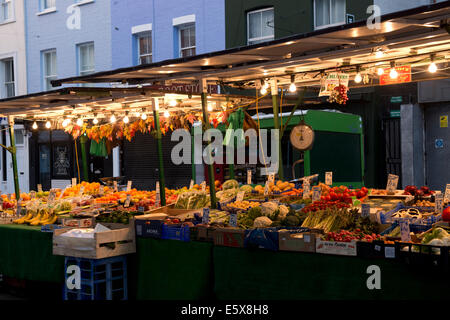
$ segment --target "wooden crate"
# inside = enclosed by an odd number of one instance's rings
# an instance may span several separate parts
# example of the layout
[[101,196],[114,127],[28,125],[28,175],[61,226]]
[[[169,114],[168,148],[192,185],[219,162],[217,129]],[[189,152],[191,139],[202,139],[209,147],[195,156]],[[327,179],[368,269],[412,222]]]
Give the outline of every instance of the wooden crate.
[[[134,253],[136,252],[136,245],[134,221],[130,220],[130,225],[124,228],[124,225],[103,223],[101,224],[113,230],[103,232],[95,233],[93,238],[73,238],[61,236],[61,235],[69,230],[66,229],[60,229],[54,230],[53,237],[53,254],[57,255],[84,258],[93,259],[100,259]],[[115,248],[111,248],[112,244]]]

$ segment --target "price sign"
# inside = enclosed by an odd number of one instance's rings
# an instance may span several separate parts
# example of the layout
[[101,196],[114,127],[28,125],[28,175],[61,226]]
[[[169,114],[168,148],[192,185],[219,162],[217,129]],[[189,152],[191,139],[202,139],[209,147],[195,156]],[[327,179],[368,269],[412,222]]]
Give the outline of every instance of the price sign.
[[36,198],[36,193],[34,190],[30,192],[30,198],[32,199]]
[[443,210],[444,202],[444,195],[440,192],[435,194],[435,211],[440,214],[442,214]]
[[209,220],[210,210],[209,208],[205,208],[203,209],[202,224],[209,224]]
[[447,184],[446,187],[444,199],[445,202],[445,200],[450,201],[450,184]]
[[411,241],[410,232],[409,220],[401,220],[400,223],[400,229],[401,237],[401,241],[406,242]]
[[145,208],[141,206],[138,207],[138,212],[142,213],[145,212]]
[[242,191],[238,192],[238,193],[236,197],[236,201],[240,201],[239,202],[243,201],[245,193],[245,191]]
[[105,186],[101,185],[99,187],[99,194],[102,195],[104,194],[104,187]]
[[206,190],[206,181],[203,181],[201,185],[202,189],[202,192],[205,192]]
[[129,207],[130,205],[131,200],[131,196],[132,195],[128,194],[125,201],[124,206],[125,207]]
[[157,181],[156,184],[156,191],[155,200],[155,204],[158,208],[160,205],[160,188],[159,181]]
[[364,204],[360,205],[362,206],[362,217],[369,217],[370,215],[370,204]]
[[42,189],[42,185],[40,184],[37,185],[38,192],[42,192],[43,190]]
[[48,203],[52,203],[54,200],[56,195],[56,191],[53,189],[51,189],[48,197]]
[[309,180],[304,180],[303,187],[303,199],[309,198],[310,194],[311,191],[310,186]]
[[118,190],[118,186],[117,181],[114,181],[113,184],[114,188],[114,192],[117,192]]
[[395,247],[385,247],[385,258],[395,258]]
[[20,201],[17,203],[17,206],[16,215],[20,215],[21,213],[22,207]]
[[229,219],[229,225],[232,227],[237,227],[237,214],[235,213],[231,213]]
[[321,192],[322,192],[320,187],[318,186],[314,186],[312,189],[312,201],[319,201],[321,197]]
[[76,186],[77,184],[77,179],[76,178],[72,178],[72,186]]
[[325,175],[325,184],[331,186],[332,184],[333,176],[332,178],[333,174],[332,172],[326,172]]
[[61,199],[63,196],[65,192],[70,186],[69,184],[68,187],[67,185],[61,193],[58,199]]
[[248,185],[252,184],[252,172],[251,170],[247,170],[247,183]]
[[267,179],[264,190],[264,194],[266,197],[269,193],[269,182]]
[[268,179],[268,181],[274,183],[275,178],[275,174],[273,173],[271,174],[269,174]]
[[11,194],[7,194],[7,197],[8,201],[11,201]]
[[395,192],[397,189],[399,178],[399,176],[390,174],[389,173],[388,178],[386,190],[390,192]]
[[4,198],[0,197],[0,210],[3,210],[3,199]]
[[84,192],[85,187],[83,186],[82,185],[79,191],[79,196],[81,196]]
[[194,180],[191,179],[189,189],[192,189],[194,185]]
[[127,182],[127,191],[131,191],[132,181],[131,180]]

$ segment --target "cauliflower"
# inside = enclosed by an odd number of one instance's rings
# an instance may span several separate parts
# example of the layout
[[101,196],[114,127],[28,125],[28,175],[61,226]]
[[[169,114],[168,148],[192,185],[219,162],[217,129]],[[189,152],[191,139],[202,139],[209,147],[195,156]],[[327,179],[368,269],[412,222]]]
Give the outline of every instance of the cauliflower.
[[280,205],[278,209],[279,209],[279,211],[278,220],[282,220],[282,219],[286,218],[286,217],[289,212],[289,208],[284,205]]
[[270,227],[272,223],[272,219],[271,221],[268,217],[262,216],[264,217],[259,217],[254,220],[253,228],[261,228]]
[[278,208],[278,206],[276,203],[272,202],[266,202],[261,205],[261,211],[263,216],[268,216],[275,212]]
[[236,180],[232,179],[225,181],[222,186],[222,190],[235,189],[239,188],[239,184]]

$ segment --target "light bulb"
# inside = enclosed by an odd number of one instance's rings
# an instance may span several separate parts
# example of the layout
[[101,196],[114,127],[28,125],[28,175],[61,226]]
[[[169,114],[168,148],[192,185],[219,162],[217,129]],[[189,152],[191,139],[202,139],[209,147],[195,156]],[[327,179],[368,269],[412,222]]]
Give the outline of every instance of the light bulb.
[[175,100],[170,100],[169,102],[169,106],[174,107],[177,105],[177,101]]
[[49,121],[47,121],[45,125],[47,129],[51,128],[51,122]]
[[381,50],[377,50],[375,53],[376,58],[382,58],[384,54],[385,53]]
[[382,76],[384,73],[384,69],[382,68],[378,68],[377,70],[377,74],[380,76]]
[[398,77],[398,73],[395,68],[396,67],[392,68],[391,69],[390,74],[390,78],[393,79],[399,78]]
[[141,115],[141,114],[138,110],[135,114],[135,116],[139,118]]
[[63,128],[67,127],[68,123],[68,119],[64,119],[62,123],[62,126]]
[[212,111],[213,109],[212,105],[209,103],[208,103],[207,107],[207,111]]
[[433,61],[429,66],[428,70],[430,73],[434,73],[437,72],[437,66]]
[[355,77],[354,82],[356,83],[360,83],[362,81],[362,77],[360,73],[358,72],[356,76]]
[[291,82],[293,83],[290,84],[289,91],[293,93],[297,91],[297,87],[296,87],[295,83]]
[[110,122],[113,123],[117,122],[116,121],[116,118],[114,114],[112,114],[110,118]]
[[123,118],[123,122],[125,123],[129,123],[129,117],[127,115]]
[[93,124],[96,125],[97,125],[99,121],[98,120],[96,117],[93,119]]
[[37,121],[35,121],[32,126],[32,127],[35,131],[38,127],[38,126],[36,122]]
[[263,86],[260,91],[261,94],[264,95],[267,93],[267,88],[264,86]]
[[170,116],[170,114],[168,110],[165,110],[164,112],[164,116],[165,118],[169,118]]
[[77,126],[80,126],[80,128],[83,124],[83,120],[81,118],[77,119],[77,123],[76,121]]
[[146,113],[142,113],[141,118],[142,120],[146,120],[147,118],[147,114]]

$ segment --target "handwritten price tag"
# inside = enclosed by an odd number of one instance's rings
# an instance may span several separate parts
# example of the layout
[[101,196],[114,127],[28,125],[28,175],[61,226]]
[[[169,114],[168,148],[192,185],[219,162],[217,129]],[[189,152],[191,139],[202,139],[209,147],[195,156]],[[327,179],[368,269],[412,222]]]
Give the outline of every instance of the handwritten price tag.
[[399,176],[390,174],[389,173],[388,178],[386,190],[390,192],[395,192],[397,189],[399,178]]
[[55,199],[56,193],[57,192],[53,189],[51,189],[48,197],[48,203],[53,203]]
[[79,191],[79,196],[81,196],[84,192],[85,187],[83,186],[82,185]]
[[333,182],[333,173],[331,172],[326,172],[325,175],[325,184],[329,186],[331,186]]
[[77,178],[72,178],[72,186],[76,186],[77,184]]
[[446,187],[445,193],[444,200],[450,201],[450,184],[447,184]]
[[269,193],[269,182],[267,179],[264,190],[264,194],[266,197]]
[[104,187],[105,186],[101,185],[99,187],[99,194],[102,195],[104,194]]
[[245,192],[246,191],[242,191],[238,192],[238,193],[236,197],[236,201],[242,202],[244,198]]
[[132,195],[128,194],[125,201],[124,206],[125,207],[129,207],[130,205],[131,200],[131,196]]
[[132,181],[131,180],[127,182],[127,191],[131,191]]
[[443,210],[444,202],[444,196],[441,192],[435,194],[435,211],[440,214],[442,214]]
[[320,187],[318,186],[314,186],[312,189],[313,193],[312,194],[312,201],[319,201],[321,197],[321,193],[322,191]]
[[36,198],[36,191],[31,191],[30,194],[30,198],[32,199]]
[[189,189],[192,189],[194,185],[194,180],[191,179]]
[[155,204],[158,208],[160,205],[160,185],[158,180],[156,183],[156,191],[155,200]]
[[247,170],[247,183],[248,185],[252,184],[252,172],[251,170]]
[[202,189],[202,192],[205,192],[206,190],[206,181],[203,181],[201,185]]
[[43,190],[42,189],[42,185],[40,184],[37,185],[38,192],[42,192]]
[[268,181],[273,183],[275,179],[275,174],[270,174],[268,177]]
[[114,181],[113,184],[114,188],[114,192],[117,192],[118,190],[118,186],[117,181]]
[[304,180],[303,185],[303,199],[306,199],[310,197],[310,192],[311,192],[309,180]]
[[362,214],[361,212],[362,217],[369,217],[370,215],[370,204],[364,204],[360,205],[362,206]]
[[237,227],[237,214],[235,213],[231,213],[229,219],[229,225],[232,227]]
[[409,220],[401,220],[400,223],[401,241],[406,242],[407,242],[411,241],[410,232]]
[[203,209],[202,224],[209,224],[209,220],[210,210],[209,208],[205,208]]

